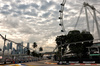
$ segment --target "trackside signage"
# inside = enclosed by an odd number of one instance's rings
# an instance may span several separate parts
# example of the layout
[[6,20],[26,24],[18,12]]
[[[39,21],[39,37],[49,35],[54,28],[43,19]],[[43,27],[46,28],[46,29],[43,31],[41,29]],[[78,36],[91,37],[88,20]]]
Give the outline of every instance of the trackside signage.
[[95,63],[95,61],[83,61],[83,63]]
[[79,63],[79,61],[69,61],[69,63]]
[[[95,61],[83,61],[82,63],[95,63]],[[69,63],[81,63],[79,61],[69,61]]]

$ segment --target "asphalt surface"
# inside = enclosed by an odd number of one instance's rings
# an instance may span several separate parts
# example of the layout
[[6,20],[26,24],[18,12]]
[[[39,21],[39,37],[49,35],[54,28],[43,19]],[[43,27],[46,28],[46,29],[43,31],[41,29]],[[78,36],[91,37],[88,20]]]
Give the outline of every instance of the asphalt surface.
[[51,62],[52,64],[52,61],[50,60],[43,60],[41,61],[31,62],[25,63],[21,63],[24,64],[28,65],[31,66],[29,65],[34,66],[98,66],[96,65],[63,65],[51,64],[47,64],[44,62]]
[[21,64],[25,64],[23,65],[22,66],[26,65],[27,66],[98,66],[96,65],[63,65],[51,64],[47,64],[44,62],[53,62],[50,60],[40,60],[42,61],[37,61],[24,63],[12,64],[0,65],[1,66],[21,66]]

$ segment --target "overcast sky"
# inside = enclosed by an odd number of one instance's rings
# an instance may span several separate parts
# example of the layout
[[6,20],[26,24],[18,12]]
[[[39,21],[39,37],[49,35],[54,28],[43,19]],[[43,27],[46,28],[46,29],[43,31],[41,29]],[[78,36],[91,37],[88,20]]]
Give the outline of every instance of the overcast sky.
[[[16,42],[24,42],[24,46],[28,41],[30,44],[30,48],[33,42],[36,42],[38,44],[38,48],[41,47],[43,47],[44,51],[52,51],[56,45],[55,38],[63,33],[59,32],[61,31],[61,27],[59,26],[60,20],[58,19],[59,15],[60,5],[61,4],[63,0],[31,0],[0,0],[0,34],[5,35],[7,35],[7,38]],[[73,29],[77,19],[77,15],[78,16],[83,3],[85,1],[95,6],[98,11],[100,11],[100,1],[98,0],[66,0],[66,3],[64,13],[64,24],[66,31],[67,32]],[[78,29],[82,30],[87,28],[86,25],[85,20],[84,9],[81,17],[77,26]],[[0,37],[0,46],[2,49],[3,43],[3,41]],[[91,21],[90,25],[92,25],[92,17],[89,16],[90,21]],[[100,14],[98,14],[96,15],[100,16]],[[92,29],[91,30],[92,32]]]

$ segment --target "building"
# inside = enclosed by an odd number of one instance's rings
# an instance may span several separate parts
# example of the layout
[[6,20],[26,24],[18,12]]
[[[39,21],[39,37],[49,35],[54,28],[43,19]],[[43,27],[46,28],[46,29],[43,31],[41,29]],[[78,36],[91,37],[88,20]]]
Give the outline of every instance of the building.
[[22,41],[19,45],[19,54],[23,54],[23,43]]
[[5,47],[3,45],[3,50],[7,50],[6,44]]
[[24,50],[24,52],[22,53],[27,54],[27,48],[24,48],[23,52]]
[[9,52],[10,45],[11,44],[7,43],[7,49]]
[[16,48],[17,54],[23,54],[23,42],[22,42],[18,44],[17,45],[17,50]]
[[12,53],[10,54],[17,54],[16,50],[15,49],[14,47],[12,50]]
[[10,42],[9,50],[10,48],[12,51],[12,42]]
[[29,50],[29,43],[27,43],[27,47]]

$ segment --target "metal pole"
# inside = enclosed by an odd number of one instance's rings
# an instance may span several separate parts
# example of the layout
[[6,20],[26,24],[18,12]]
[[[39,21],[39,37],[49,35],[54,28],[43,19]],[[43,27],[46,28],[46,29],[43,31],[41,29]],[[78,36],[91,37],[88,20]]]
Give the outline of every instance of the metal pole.
[[87,4],[85,2],[84,4],[86,16],[87,26],[89,32],[90,32],[89,23],[87,11],[87,6],[86,8]]
[[95,9],[93,9],[94,17],[96,24],[98,35],[100,40],[100,33],[98,23],[96,16]]
[[4,43],[3,51],[3,55],[4,57],[5,46],[6,40],[6,36],[5,34]]

